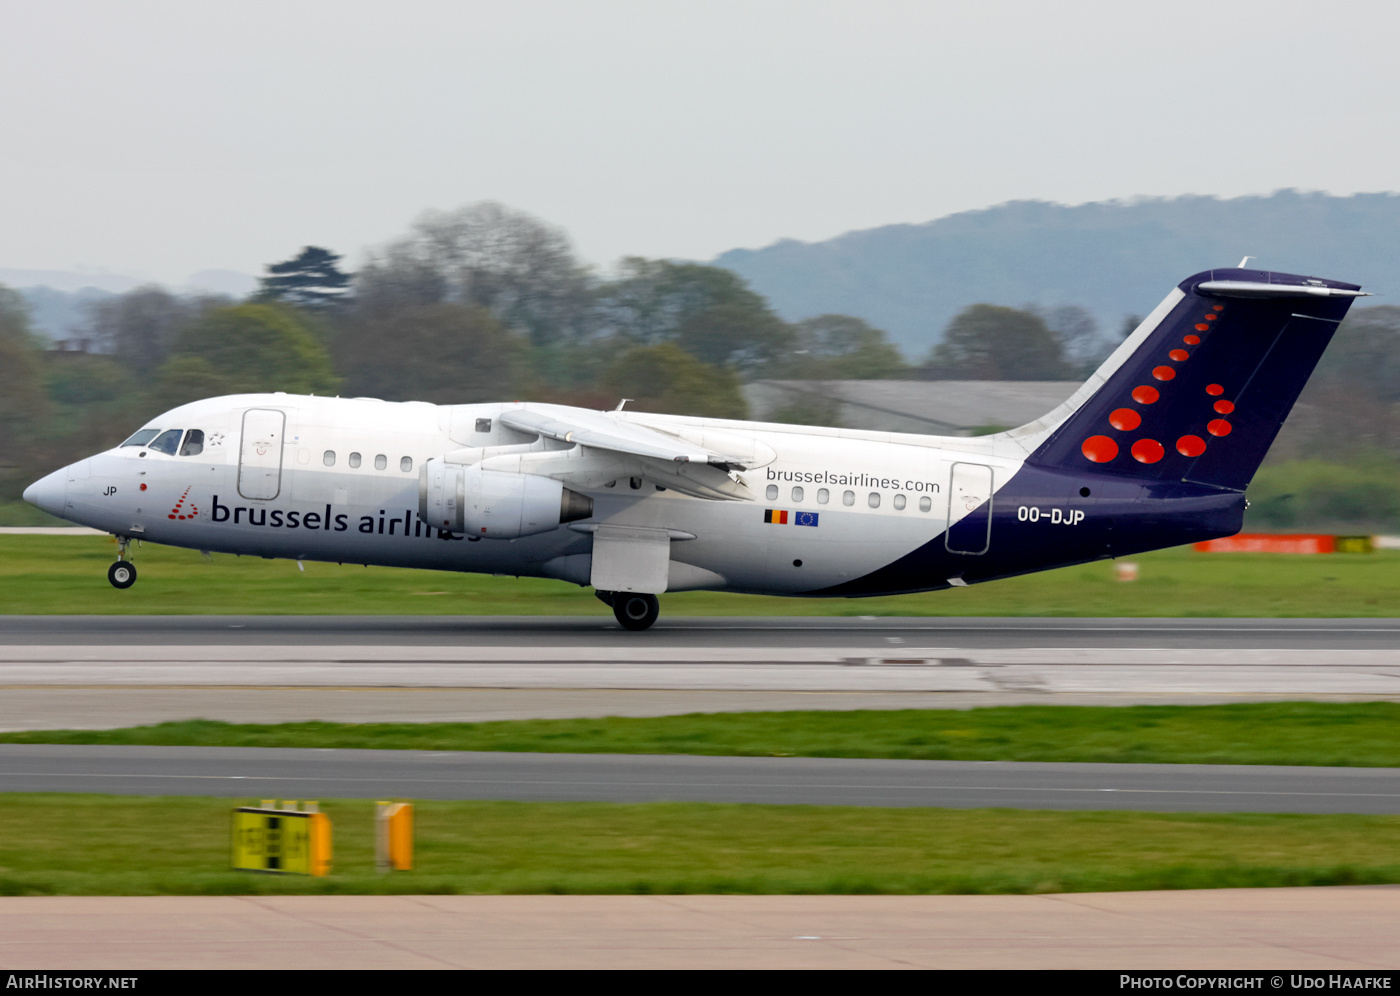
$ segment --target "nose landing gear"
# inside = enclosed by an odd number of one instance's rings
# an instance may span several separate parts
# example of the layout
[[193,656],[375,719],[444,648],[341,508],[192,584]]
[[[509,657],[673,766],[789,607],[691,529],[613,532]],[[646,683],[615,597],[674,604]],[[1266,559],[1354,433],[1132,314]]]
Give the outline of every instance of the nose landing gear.
[[131,587],[137,581],[137,571],[134,564],[127,558],[130,539],[126,537],[117,537],[119,550],[117,561],[110,566],[108,572],[108,580],[115,588],[124,589]]
[[612,607],[616,619],[623,628],[632,631],[641,631],[647,629],[654,624],[659,616],[659,600],[652,594],[629,592],[596,591],[595,596]]

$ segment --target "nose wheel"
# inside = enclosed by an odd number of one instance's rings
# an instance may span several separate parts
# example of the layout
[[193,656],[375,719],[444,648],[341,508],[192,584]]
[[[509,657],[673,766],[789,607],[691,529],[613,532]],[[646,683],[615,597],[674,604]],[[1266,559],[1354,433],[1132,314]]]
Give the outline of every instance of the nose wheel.
[[137,572],[134,564],[129,561],[117,561],[110,566],[108,572],[108,579],[112,586],[119,589],[125,589],[131,587],[137,579]]
[[131,587],[137,579],[137,570],[129,558],[129,552],[130,538],[123,536],[116,537],[118,546],[118,554],[117,561],[110,566],[108,572],[108,580],[115,588],[124,589]]

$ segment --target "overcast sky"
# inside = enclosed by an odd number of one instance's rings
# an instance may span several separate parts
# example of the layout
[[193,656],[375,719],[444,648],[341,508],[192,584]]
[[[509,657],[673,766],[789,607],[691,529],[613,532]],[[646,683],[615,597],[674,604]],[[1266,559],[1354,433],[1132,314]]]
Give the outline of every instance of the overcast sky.
[[365,249],[404,232],[421,211],[495,199],[565,227],[586,259],[603,267],[623,255],[706,259],[732,247],[758,247],[785,237],[807,240],[1027,198],[1071,203],[1146,195],[1266,193],[1283,186],[1343,193],[1400,189],[1400,4],[1376,2],[969,2],[803,2],[650,0],[646,2],[411,2],[0,0],[0,268],[103,268],[178,284],[195,271],[219,267],[253,273],[311,243],[331,247],[355,263]]

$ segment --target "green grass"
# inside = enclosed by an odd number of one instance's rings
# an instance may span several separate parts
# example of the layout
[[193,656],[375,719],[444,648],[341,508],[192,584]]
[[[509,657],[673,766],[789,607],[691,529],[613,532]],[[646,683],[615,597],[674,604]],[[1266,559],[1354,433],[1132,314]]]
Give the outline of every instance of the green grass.
[[[111,588],[104,575],[116,549],[108,537],[0,536],[0,612],[15,614],[411,614],[608,615],[589,590],[563,582],[308,562],[301,573],[293,562],[217,554],[206,560],[197,552],[150,545],[135,550],[141,580],[126,592]],[[1203,554],[1182,548],[1131,557],[1141,567],[1138,582],[1116,582],[1114,562],[1101,562],[942,592],[866,599],[802,599],[692,592],[663,595],[663,616],[1021,616],[1386,617],[1400,615],[1400,551],[1314,556]]]
[[470,723],[345,724],[314,722],[273,725],[240,725],[198,720],[116,730],[36,731],[0,733],[0,743],[91,744],[522,751],[543,752],[845,757],[1015,761],[1261,764],[1400,767],[1400,704],[1288,702],[1193,706],[1078,707],[1074,706],[1018,706],[955,710],[751,712],[632,718],[529,720]]
[[1400,817],[1319,815],[1221,815],[740,805],[468,802],[417,802],[416,869],[383,877],[373,873],[372,802],[352,800],[321,801],[333,822],[334,872],[323,880],[240,873],[228,869],[230,811],[240,800],[15,793],[0,798],[0,895],[115,895],[319,893],[891,893],[1015,893],[1400,883]]

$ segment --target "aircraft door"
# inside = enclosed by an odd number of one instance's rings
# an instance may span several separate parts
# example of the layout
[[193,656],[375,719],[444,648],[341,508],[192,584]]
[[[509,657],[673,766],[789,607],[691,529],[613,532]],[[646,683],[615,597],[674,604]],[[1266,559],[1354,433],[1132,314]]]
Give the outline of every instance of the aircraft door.
[[993,472],[991,467],[979,464],[959,462],[953,464],[950,477],[948,514],[949,525],[945,537],[945,546],[948,552],[977,555],[986,553],[990,545],[990,537],[993,483]]
[[280,481],[283,453],[283,440],[285,429],[285,412],[273,409],[249,409],[243,416],[238,484],[238,490],[241,496],[248,499],[269,500],[277,497],[280,492]]

